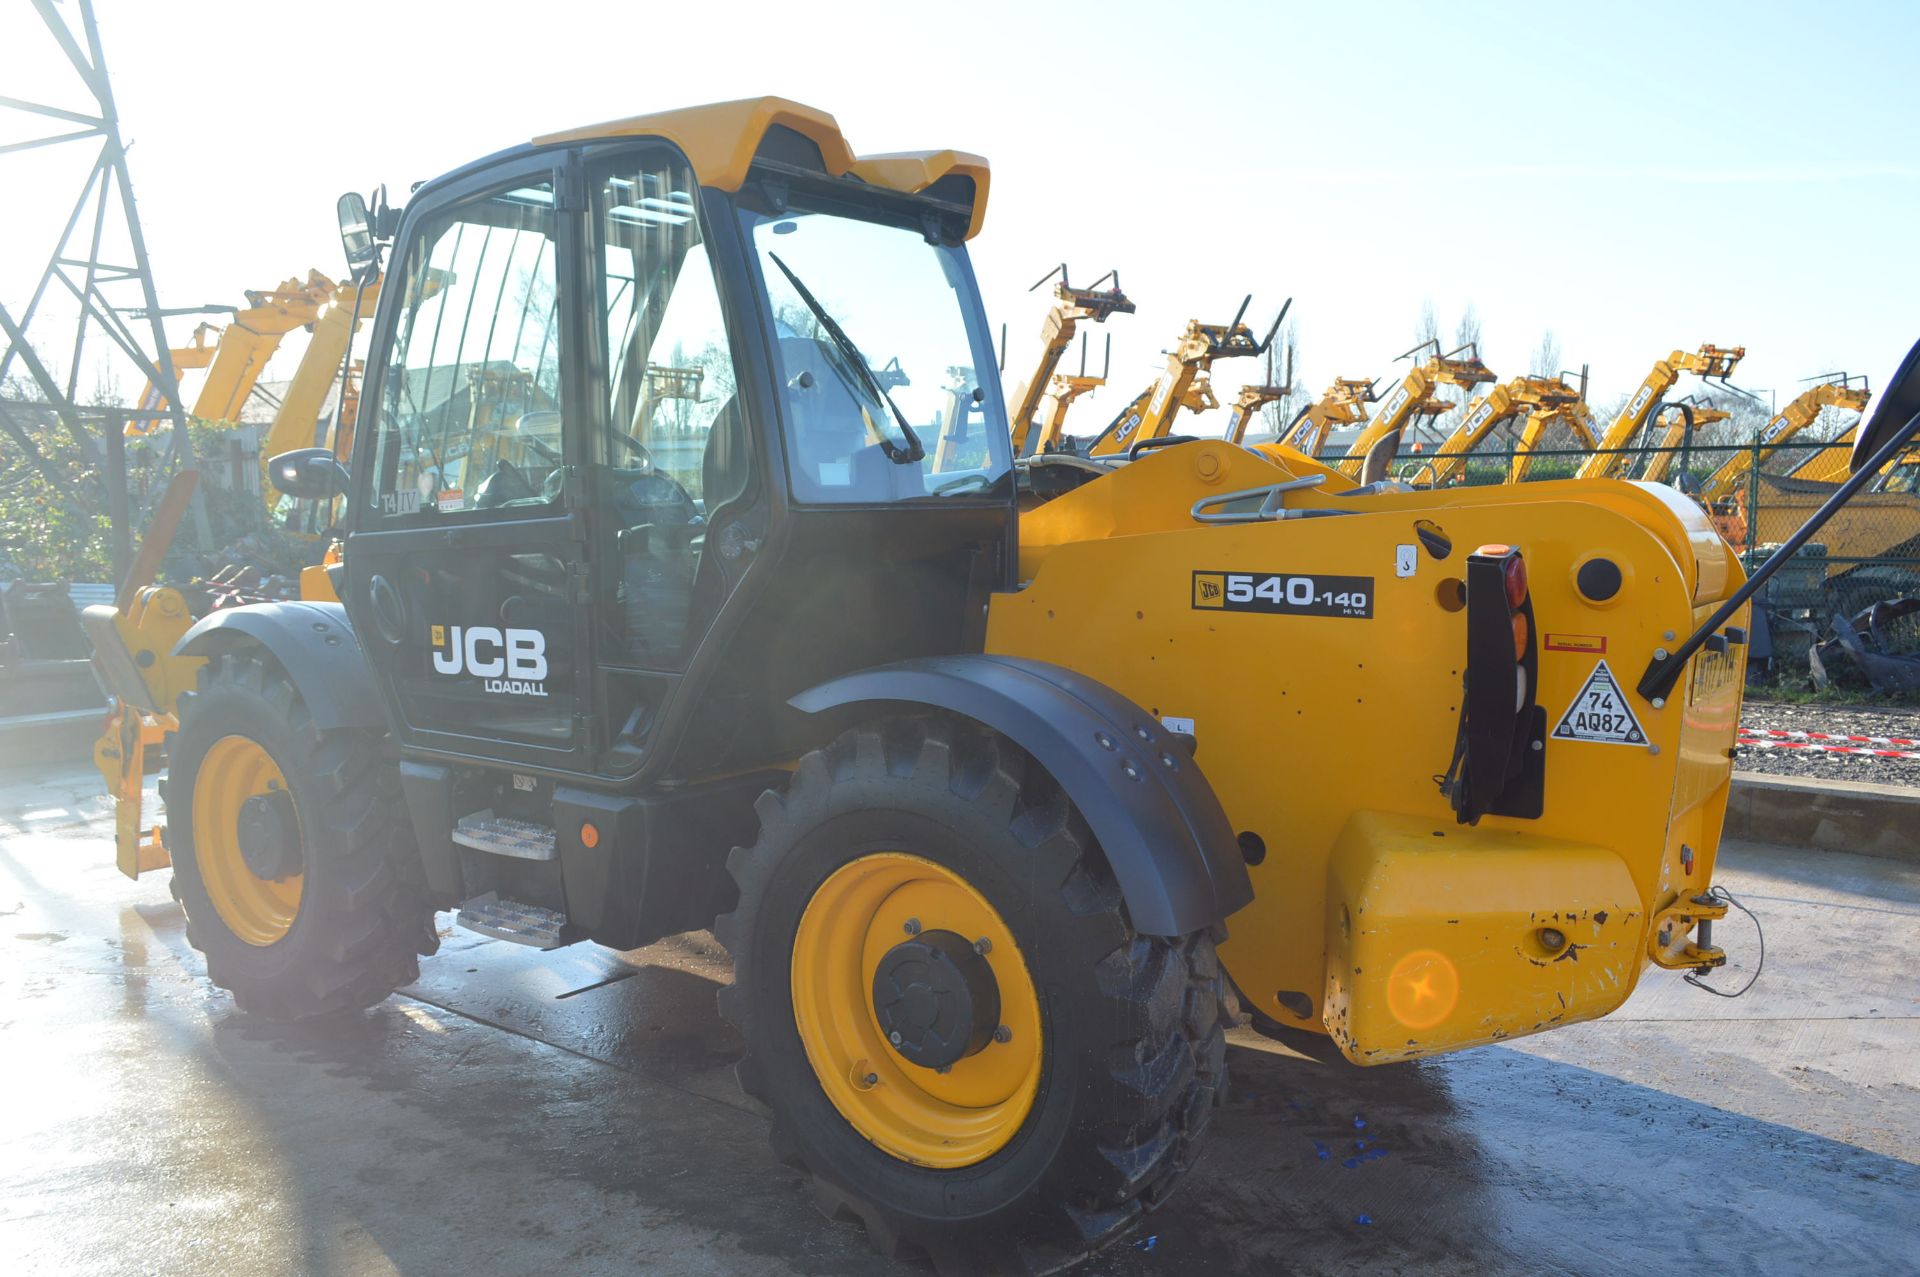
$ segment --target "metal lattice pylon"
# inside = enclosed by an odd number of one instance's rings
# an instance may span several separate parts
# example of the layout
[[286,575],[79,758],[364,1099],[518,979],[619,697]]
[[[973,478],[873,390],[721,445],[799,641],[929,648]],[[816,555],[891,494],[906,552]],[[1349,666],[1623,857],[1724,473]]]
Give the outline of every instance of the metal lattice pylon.
[[[39,410],[53,413],[90,459],[107,460],[105,441],[90,434],[88,423],[101,415],[79,407],[74,395],[90,334],[101,334],[145,377],[164,399],[163,413],[173,424],[165,467],[171,470],[186,448],[186,424],[131,185],[116,112],[91,0],[72,0],[65,6],[78,12],[77,28],[55,7],[55,0],[30,0],[93,105],[90,112],[0,95],[0,107],[28,114],[55,131],[0,146],[0,172],[8,154],[59,146],[78,147],[98,143],[98,152],[25,307],[15,312],[0,299],[0,333],[7,343],[0,359],[0,380],[21,367],[40,393]],[[0,429],[51,480],[63,482],[6,400],[0,398]],[[42,305],[51,291],[78,306],[77,319],[70,327],[41,316]],[[64,382],[42,360],[35,345],[71,354]],[[122,234],[109,237],[116,218]]]

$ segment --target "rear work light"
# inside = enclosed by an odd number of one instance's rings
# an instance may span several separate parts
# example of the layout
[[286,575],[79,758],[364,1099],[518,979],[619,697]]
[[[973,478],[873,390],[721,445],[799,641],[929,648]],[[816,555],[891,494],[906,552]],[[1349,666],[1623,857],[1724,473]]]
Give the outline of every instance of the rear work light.
[[1466,571],[1467,659],[1455,753],[1441,784],[1462,824],[1475,824],[1485,813],[1537,819],[1543,810],[1545,712],[1536,702],[1537,651],[1533,611],[1524,559],[1518,548],[1503,544],[1483,545],[1468,557]]

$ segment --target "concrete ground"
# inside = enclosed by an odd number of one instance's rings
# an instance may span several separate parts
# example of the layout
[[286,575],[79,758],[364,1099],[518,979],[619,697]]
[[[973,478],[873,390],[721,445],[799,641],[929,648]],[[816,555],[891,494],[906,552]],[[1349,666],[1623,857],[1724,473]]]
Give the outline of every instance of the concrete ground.
[[[90,772],[0,772],[0,1271],[11,1274],[900,1273],[867,1250],[857,1227],[821,1220],[794,1175],[767,1152],[764,1116],[737,1093],[729,1070],[738,1042],[713,1009],[726,958],[705,936],[622,955],[578,946],[549,956],[455,932],[412,988],[345,1022],[282,1028],[248,1021],[206,980],[160,873],[133,885],[113,871],[107,809]],[[1722,879],[1764,918],[1766,974],[1748,997],[1725,1002],[1655,972],[1613,1019],[1423,1064],[1367,1070],[1317,1062],[1242,1032],[1230,1052],[1236,1090],[1187,1186],[1136,1238],[1084,1270],[1109,1275],[1331,1273],[1914,1272],[1920,1245],[1920,996],[1911,955],[1920,943],[1920,869],[1861,857],[1737,843],[1724,853]],[[1736,988],[1754,951],[1749,924],[1735,919],[1719,932],[1737,961],[1713,983]]]

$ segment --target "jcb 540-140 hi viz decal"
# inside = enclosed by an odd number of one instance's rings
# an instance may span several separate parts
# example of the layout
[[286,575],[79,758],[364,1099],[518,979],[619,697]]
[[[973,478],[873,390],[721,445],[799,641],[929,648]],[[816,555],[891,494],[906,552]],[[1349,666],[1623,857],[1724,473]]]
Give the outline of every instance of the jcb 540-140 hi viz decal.
[[1195,572],[1192,579],[1192,604],[1193,608],[1309,616],[1371,619],[1373,612],[1373,577],[1280,573]]

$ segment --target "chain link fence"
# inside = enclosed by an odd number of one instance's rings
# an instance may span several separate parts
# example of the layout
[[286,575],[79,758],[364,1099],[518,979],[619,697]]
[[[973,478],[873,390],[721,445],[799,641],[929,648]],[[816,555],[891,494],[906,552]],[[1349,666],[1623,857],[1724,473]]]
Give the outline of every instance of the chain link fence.
[[[1392,464],[1395,477],[1411,482],[1466,486],[1505,483],[1519,471],[1527,482],[1574,477],[1596,457],[1609,458],[1613,477],[1663,481],[1703,503],[1721,536],[1753,563],[1798,529],[1848,474],[1849,442],[1704,444],[1591,451],[1575,448],[1537,448],[1525,454],[1512,447],[1483,447],[1470,453],[1404,453]],[[1775,608],[1788,596],[1796,608],[1850,614],[1882,599],[1920,593],[1920,451],[1916,449],[1835,515],[1794,564],[1777,576]]]
[[[1392,465],[1393,477],[1418,484],[1466,486],[1573,478],[1596,457],[1607,458],[1612,477],[1664,482],[1700,501],[1718,530],[1751,569],[1797,530],[1847,476],[1851,438],[1836,441],[1650,446],[1594,451],[1573,447],[1540,447],[1525,453],[1513,445],[1485,446],[1465,454],[1403,452]],[[1882,601],[1920,597],[1920,448],[1914,449],[1832,517],[1816,537],[1774,575],[1762,597],[1779,650],[1779,674],[1807,673],[1809,651],[1835,634],[1835,617],[1853,618]],[[1917,632],[1895,646],[1920,653],[1920,612],[1902,626]]]

